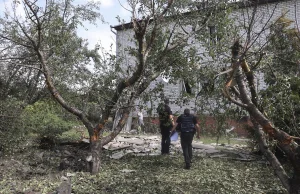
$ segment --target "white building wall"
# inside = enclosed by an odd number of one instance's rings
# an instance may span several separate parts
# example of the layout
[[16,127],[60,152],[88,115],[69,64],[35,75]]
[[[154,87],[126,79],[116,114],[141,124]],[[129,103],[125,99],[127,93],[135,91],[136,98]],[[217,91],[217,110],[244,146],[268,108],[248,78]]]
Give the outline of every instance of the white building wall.
[[[300,0],[287,0],[283,1],[260,5],[258,6],[254,21],[253,28],[251,34],[251,43],[255,42],[252,49],[258,49],[267,46],[267,40],[270,33],[270,28],[272,24],[277,21],[279,17],[283,16],[283,15],[291,20],[300,22]],[[241,27],[246,25],[250,22],[254,8],[255,7],[246,7],[234,12],[231,17],[236,19],[237,23],[236,25]],[[263,73],[259,72],[255,72],[256,79],[257,85],[259,90],[264,89],[267,87],[264,81],[264,77]],[[245,31],[241,31],[240,35],[244,35],[242,40],[247,40],[247,34]],[[297,29],[297,23],[295,22],[290,26]]]
[[[265,4],[258,6],[253,26],[254,26],[253,30],[251,33],[251,37],[255,37],[252,41],[256,41],[254,45],[257,49],[266,45],[266,41],[269,34],[269,28],[271,24],[275,22],[278,18],[284,14],[288,18],[294,21],[297,20],[300,24],[300,0],[287,0],[281,2]],[[134,34],[132,29],[125,30],[121,30],[117,31],[117,49],[116,49],[118,58],[123,59],[122,67],[124,70],[124,77],[128,76],[128,72],[134,68],[136,63],[136,59],[130,55],[129,55],[127,50],[128,46],[135,47],[135,43],[133,38]],[[169,84],[163,81],[162,77],[159,77],[149,85],[148,91],[154,88],[157,83],[161,83],[165,85],[164,90],[165,97],[169,98],[171,102],[175,100],[180,97],[180,93],[182,88],[182,84],[179,80],[177,84]],[[231,17],[236,20],[236,26],[243,27],[247,26],[252,16],[253,7],[246,7],[236,11],[232,13]],[[170,105],[173,113],[182,113],[185,108],[190,108],[192,111],[194,108],[194,98],[186,104],[180,106],[173,104]],[[263,80],[263,73],[256,73],[256,81],[260,90],[266,87],[266,86]],[[208,51],[198,42],[198,53],[201,54],[205,53]],[[245,31],[241,30],[240,34],[242,42],[248,37]],[[155,101],[154,105],[156,108],[159,102]],[[194,39],[189,39],[190,43],[194,42]],[[294,27],[298,28],[295,21]],[[207,58],[207,62],[211,61],[211,59]],[[146,112],[144,112],[144,116],[147,116]],[[295,14],[297,10],[299,13]],[[191,29],[187,30],[190,31]]]

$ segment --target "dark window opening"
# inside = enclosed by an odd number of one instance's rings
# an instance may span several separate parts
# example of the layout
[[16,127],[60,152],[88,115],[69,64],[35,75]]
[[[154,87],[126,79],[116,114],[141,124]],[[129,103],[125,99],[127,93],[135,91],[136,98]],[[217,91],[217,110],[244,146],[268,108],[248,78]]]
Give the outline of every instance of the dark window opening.
[[191,85],[190,85],[188,80],[183,80],[182,85],[182,92],[183,94],[186,93],[190,95],[193,93]]
[[217,30],[216,26],[209,26],[209,31],[210,43],[214,45],[217,43],[218,39],[217,34]]
[[198,10],[203,10],[207,9],[208,5],[208,0],[203,0],[201,1],[196,3],[196,6]]
[[192,94],[192,89],[188,81],[189,80],[184,80],[184,84],[186,92],[186,93],[191,94]]

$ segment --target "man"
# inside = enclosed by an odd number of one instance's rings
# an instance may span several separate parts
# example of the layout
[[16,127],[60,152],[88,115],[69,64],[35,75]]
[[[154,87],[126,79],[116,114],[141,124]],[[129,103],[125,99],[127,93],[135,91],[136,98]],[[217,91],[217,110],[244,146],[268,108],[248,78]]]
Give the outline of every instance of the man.
[[172,129],[172,133],[175,129],[179,130],[181,139],[181,145],[185,162],[185,169],[190,169],[192,156],[192,143],[195,132],[197,129],[197,138],[200,139],[200,128],[197,122],[197,118],[194,115],[190,114],[190,110],[185,108],[184,113],[177,118],[177,123]]
[[174,122],[172,112],[169,106],[169,101],[170,100],[166,99],[164,100],[164,104],[162,103],[158,106],[157,111],[159,115],[160,127],[162,137],[161,144],[161,153],[162,155],[167,154],[169,154],[170,148],[170,136],[173,125],[174,127]]
[[138,131],[141,132],[142,128],[143,126],[144,128],[143,114],[141,109],[139,109],[137,114],[138,118]]

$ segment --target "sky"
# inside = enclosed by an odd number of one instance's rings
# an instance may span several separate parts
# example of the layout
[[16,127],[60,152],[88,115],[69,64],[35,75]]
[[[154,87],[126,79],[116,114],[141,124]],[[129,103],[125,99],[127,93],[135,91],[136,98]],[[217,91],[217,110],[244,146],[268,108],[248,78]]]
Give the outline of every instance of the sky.
[[[111,44],[114,44],[113,49],[114,52],[115,50],[115,41],[116,37],[114,33],[111,30],[110,26],[115,26],[119,24],[117,17],[118,16],[127,22],[131,21],[130,20],[130,13],[125,9],[122,7],[128,7],[127,1],[125,0],[98,0],[96,1],[100,1],[101,5],[100,12],[104,19],[106,23],[102,24],[102,23],[103,22],[99,21],[97,26],[92,25],[88,25],[86,26],[88,30],[82,29],[78,30],[78,35],[83,38],[88,39],[90,48],[93,48],[96,43],[100,41],[101,41],[101,45],[107,50],[109,50]],[[77,0],[83,2],[86,0]]]
[[[113,51],[115,51],[115,42],[116,36],[111,30],[110,26],[115,26],[119,24],[119,23],[116,17],[118,16],[127,22],[131,21],[130,20],[130,13],[122,7],[128,7],[127,0],[93,0],[101,3],[100,9],[100,13],[103,17],[106,23],[102,23],[100,20],[97,22],[97,26],[86,23],[84,28],[78,28],[78,35],[83,38],[88,40],[89,44],[89,48],[93,48],[97,43],[101,42],[101,44],[106,50],[110,50],[110,45],[113,44]],[[0,15],[2,15],[4,11],[5,7],[10,8],[12,3],[15,0],[0,0]],[[74,3],[82,4],[88,1],[85,0],[75,0]],[[22,7],[20,6],[16,9],[18,9],[18,13],[22,13]],[[45,1],[41,0],[39,1]]]

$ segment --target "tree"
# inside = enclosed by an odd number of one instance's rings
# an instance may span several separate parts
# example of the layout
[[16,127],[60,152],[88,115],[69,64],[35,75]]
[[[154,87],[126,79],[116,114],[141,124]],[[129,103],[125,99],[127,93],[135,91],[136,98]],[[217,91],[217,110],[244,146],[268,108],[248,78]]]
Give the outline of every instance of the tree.
[[[182,8],[191,3],[191,1],[181,1],[176,3],[171,0],[167,1],[162,0],[154,1],[130,1],[128,3],[130,7],[130,11],[132,16],[130,23],[120,27],[125,30],[128,26],[133,30],[129,32],[128,38],[135,44],[131,46],[118,45],[119,53],[125,53],[118,56],[118,61],[122,62],[129,61],[126,67],[121,65],[122,73],[121,80],[117,85],[114,95],[106,105],[100,122],[95,129],[95,132],[92,138],[97,139],[99,133],[103,132],[103,127],[109,116],[113,107],[118,103],[119,107],[123,107],[121,118],[117,126],[111,134],[101,139],[101,144],[104,145],[113,139],[122,129],[129,114],[130,108],[134,101],[147,89],[151,82],[161,75],[172,77],[174,82],[178,77],[178,72],[182,71],[186,72],[196,68],[192,60],[195,56],[195,49],[189,41],[189,39],[197,34],[200,36],[202,31],[205,31],[206,21],[215,13],[219,11],[218,9],[209,9],[205,12],[198,11],[197,6],[191,6],[191,11],[187,14],[183,14]],[[211,7],[216,7],[218,3],[213,3]],[[193,30],[191,31],[188,25],[192,25]],[[187,56],[191,61],[189,62],[186,61]]]
[[299,70],[300,46],[299,31],[292,27],[293,21],[284,16],[279,17],[272,27],[269,39],[270,41],[268,49],[269,56],[267,60],[267,64],[263,70],[266,82],[269,86],[262,94],[264,101],[264,109],[276,126],[293,136],[299,136],[300,132],[299,129],[300,125],[299,120],[300,107],[299,94],[299,78],[300,68]]
[[[92,139],[97,139],[98,135],[103,131],[103,127],[109,116],[113,107],[117,105],[122,108],[122,114],[117,126],[110,135],[101,138],[101,146],[112,140],[121,130],[124,125],[133,104],[141,95],[147,97],[155,92],[157,88],[151,91],[144,92],[155,79],[161,75],[169,77],[171,82],[177,82],[179,77],[184,77],[186,72],[191,72],[199,67],[195,63],[196,54],[195,43],[190,41],[190,39],[199,40],[206,39],[202,32],[205,32],[207,23],[217,13],[223,13],[225,17],[228,10],[217,9],[218,6],[223,7],[227,3],[215,2],[209,3],[212,8],[205,10],[199,10],[198,7],[192,4],[193,1],[184,1],[174,2],[173,0],[141,1],[137,1],[129,0],[128,3],[130,8],[129,10],[132,16],[131,22],[120,27],[125,35],[128,32],[128,40],[134,43],[132,46],[124,45],[118,45],[119,54],[117,59],[120,63],[121,73],[121,81],[117,84],[115,92],[104,108],[103,114],[100,122],[95,129]],[[125,31],[129,27],[132,31]],[[190,11],[187,13],[183,12]]]
[[[12,64],[16,64],[22,68],[38,70],[35,75],[42,74],[47,88],[55,100],[65,109],[78,117],[84,123],[92,134],[93,127],[86,114],[68,104],[58,91],[59,85],[62,86],[70,83],[74,87],[77,83],[73,81],[90,74],[86,67],[89,62],[91,57],[97,58],[94,51],[89,51],[83,40],[76,35],[76,28],[85,20],[93,22],[101,15],[94,10],[99,9],[99,5],[94,3],[89,3],[85,5],[77,6],[73,6],[69,0],[63,1],[55,1],[47,2],[41,6],[39,1],[32,2],[25,0],[21,2],[15,1],[13,6],[24,6],[25,19],[17,15],[16,9],[13,9],[13,16],[6,13],[0,21],[0,36],[2,48],[1,60],[6,62],[4,68],[10,68]],[[20,58],[20,51],[25,54]]]
[[[232,47],[232,64],[231,66],[232,70],[229,76],[224,89],[224,95],[232,102],[246,110],[249,114],[254,125],[253,129],[255,133],[260,149],[264,154],[282,183],[289,193],[299,193],[300,191],[299,185],[300,181],[300,170],[299,165],[300,159],[299,155],[300,153],[300,149],[298,145],[294,140],[299,138],[290,135],[276,126],[273,125],[273,123],[264,110],[268,110],[259,102],[259,95],[256,89],[254,77],[254,70],[257,70],[258,65],[263,65],[265,61],[263,60],[264,54],[268,40],[260,42],[264,46],[257,47],[253,46],[258,40],[259,42],[260,35],[268,29],[270,24],[269,22],[272,15],[270,17],[263,26],[258,33],[253,31],[253,24],[258,21],[255,20],[257,13],[257,3],[253,3],[253,7],[252,14],[249,20],[249,25],[246,31],[246,36],[244,45],[243,47],[238,39]],[[276,141],[277,145],[287,156],[292,166],[293,172],[290,176],[288,169],[284,169],[282,165],[271,150],[269,142]],[[247,59],[251,61],[255,58],[251,54],[255,48],[258,52],[258,61],[251,66],[247,63]],[[274,68],[280,67],[274,63]],[[276,52],[275,55],[277,57]]]
[[[252,84],[253,84],[253,76],[251,71],[249,67],[244,59],[240,59],[241,62],[238,62],[240,52],[239,51],[240,46],[237,41],[234,48],[237,48],[237,51],[233,50],[233,62],[234,72],[233,74],[237,83],[239,96],[241,102],[237,101],[232,97],[228,94],[228,89],[231,85],[233,76],[231,76],[229,80],[226,84],[226,87],[224,91],[225,95],[233,102],[239,106],[247,110],[251,117],[255,132],[259,143],[259,147],[266,156],[268,160],[271,164],[280,180],[290,193],[298,193],[299,189],[299,167],[300,157],[299,159],[300,150],[298,144],[294,140],[295,137],[289,135],[283,131],[273,126],[272,122],[268,118],[260,108],[255,100],[258,96],[255,96],[253,90],[251,96],[248,95],[246,91],[246,85],[243,80],[242,71],[248,76],[247,80],[250,88],[254,88]],[[285,171],[280,163],[268,146],[265,134],[269,136],[269,138],[276,140],[279,147],[288,157],[293,167],[294,171],[293,177],[289,178],[288,173]]]
[[[95,173],[99,170],[100,164],[100,154],[102,146],[112,140],[121,130],[125,123],[129,113],[130,107],[135,97],[122,94],[126,88],[135,84],[139,79],[143,71],[144,62],[142,54],[142,45],[145,34],[145,28],[140,25],[139,21],[133,21],[137,28],[136,33],[136,37],[139,42],[139,46],[138,51],[140,52],[139,61],[137,68],[130,76],[118,82],[111,97],[108,101],[103,109],[102,116],[100,122],[95,126],[87,113],[71,105],[60,93],[57,86],[67,82],[62,80],[60,74],[64,73],[72,76],[71,78],[67,76],[62,76],[71,81],[78,77],[73,73],[80,68],[86,69],[85,66],[89,61],[90,56],[94,57],[96,64],[98,55],[93,51],[88,51],[85,46],[81,45],[83,41],[76,36],[76,28],[83,20],[95,21],[100,15],[93,9],[98,9],[98,5],[93,3],[89,3],[85,5],[76,7],[71,4],[71,1],[56,1],[46,2],[45,7],[38,6],[38,2],[31,2],[24,0],[22,3],[24,7],[26,21],[16,15],[16,11],[12,17],[7,14],[4,19],[1,19],[1,28],[0,38],[5,49],[12,52],[5,52],[3,58],[19,63],[23,62],[22,58],[18,58],[17,50],[21,49],[25,49],[28,54],[25,59],[34,62],[27,65],[31,68],[36,69],[43,74],[46,85],[53,98],[65,109],[79,118],[88,130],[90,136],[91,154],[87,159],[90,165],[90,172]],[[125,101],[124,105],[128,105],[123,110],[123,115],[116,128],[112,133],[105,137],[101,137],[106,122],[107,122],[112,110],[121,97]],[[157,14],[161,18],[166,12],[173,2],[169,1],[166,8]],[[150,84],[144,81],[144,84],[137,93],[141,93]],[[84,71],[80,71],[79,77],[85,72],[89,75],[89,71]],[[98,84],[93,84],[96,88]],[[14,2],[18,4],[21,2]]]
[[[118,135],[125,124],[134,101],[144,92],[152,81],[162,74],[176,76],[176,72],[183,70],[191,71],[190,67],[196,66],[192,61],[195,49],[188,46],[190,37],[197,35],[204,38],[201,34],[208,20],[217,10],[212,8],[205,12],[197,11],[197,6],[191,6],[191,11],[188,15],[182,14],[182,7],[190,5],[191,1],[182,1],[175,4],[173,0],[163,1],[128,1],[131,8],[132,18],[131,24],[133,27],[135,46],[126,49],[130,55],[136,58],[136,62],[129,64],[133,67],[124,75],[116,73],[121,70],[118,62],[120,58],[116,62],[114,57],[108,57],[110,60],[101,59],[96,50],[88,50],[83,40],[76,36],[76,27],[86,20],[94,22],[100,15],[97,11],[99,5],[92,3],[75,7],[69,0],[48,2],[42,7],[36,2],[23,1],[26,21],[18,17],[15,11],[13,16],[6,15],[0,22],[0,40],[5,49],[12,52],[5,52],[3,57],[18,64],[24,62],[24,58],[18,58],[18,50],[24,50],[29,54],[25,57],[30,63],[26,67],[38,70],[43,75],[47,88],[53,97],[63,108],[77,117],[85,126],[89,132],[91,153],[87,158],[90,172],[95,173],[99,171],[101,148]],[[80,83],[90,83],[91,87],[86,90],[81,86],[83,92],[81,96],[103,105],[99,111],[100,119],[95,119],[83,109],[76,107],[71,98],[65,98],[62,92],[58,92],[61,87],[76,87],[76,79],[84,80]],[[116,109],[122,109],[121,119],[109,135],[103,137],[103,132],[110,116]],[[92,57],[96,67],[101,67],[101,62],[108,62],[111,66],[101,68],[109,70],[95,76],[86,67]],[[107,91],[109,97],[100,102],[98,97]],[[185,28],[189,24],[193,24],[193,30],[188,32]],[[115,85],[113,81],[118,78],[119,81]],[[109,82],[108,88],[105,88],[107,81]],[[188,56],[191,62],[185,61]],[[217,2],[211,5],[217,6]],[[16,0],[16,4],[21,3]]]
[[[174,3],[166,17],[159,19],[154,17],[150,8],[160,6],[160,1],[143,5],[139,7],[138,1],[130,1],[135,3],[131,3],[133,17],[147,27],[144,43],[144,47],[148,47],[150,41],[155,40],[155,44],[149,47],[145,60],[145,70],[146,74],[142,76],[144,80],[154,80],[160,75],[168,79],[168,84],[176,84],[181,81],[193,88],[192,95],[182,95],[183,99],[177,98],[176,104],[181,105],[187,100],[195,94],[194,88],[197,88],[198,82],[201,78],[198,73],[203,66],[202,62],[207,52],[199,53],[198,49],[199,45],[205,44],[218,49],[221,53],[222,44],[226,38],[225,34],[226,30],[222,27],[229,23],[228,15],[232,9],[226,7],[227,3],[222,1],[215,2],[215,1],[208,2],[180,1]],[[119,56],[123,62],[129,70],[136,67],[132,64],[126,64],[126,61],[132,61],[132,56],[138,56],[136,49],[137,46],[125,47],[120,44],[120,49]],[[163,95],[164,84],[158,83],[155,87],[147,90],[147,92],[141,95],[145,102],[150,100],[157,101]],[[224,38],[215,47],[208,41],[210,34],[207,29],[208,23],[217,25],[221,28],[217,32],[219,37],[224,36]],[[119,29],[133,28],[135,32],[138,30],[135,26],[133,21],[132,25],[125,25]],[[120,37],[126,37],[127,33],[120,30]],[[132,39],[131,34],[128,34],[128,40]],[[153,108],[148,111],[151,113]]]

